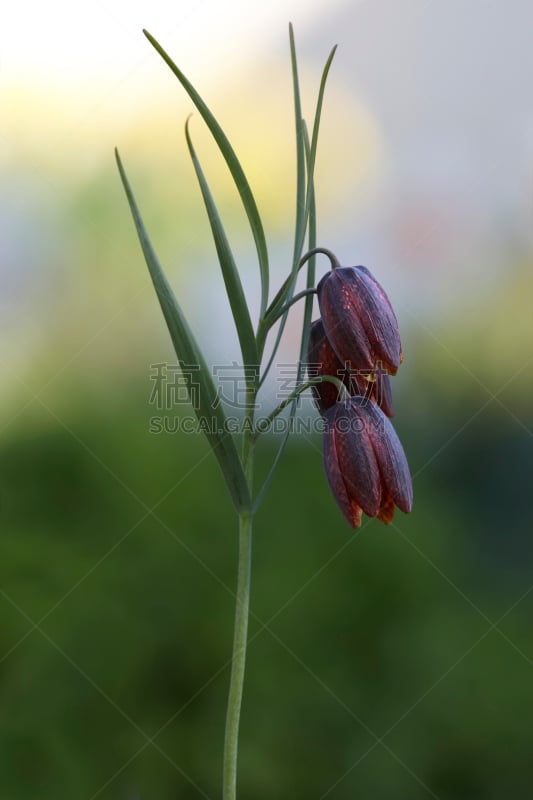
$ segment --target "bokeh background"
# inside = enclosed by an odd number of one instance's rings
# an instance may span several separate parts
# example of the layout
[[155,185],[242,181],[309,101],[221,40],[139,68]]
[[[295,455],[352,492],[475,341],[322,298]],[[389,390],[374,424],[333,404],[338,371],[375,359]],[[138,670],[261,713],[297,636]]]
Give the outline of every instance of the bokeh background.
[[[355,533],[347,527],[326,488],[318,436],[293,436],[256,522],[250,647],[241,734],[240,792],[253,800],[366,797],[453,800],[529,797],[532,784],[533,655],[532,483],[533,293],[532,265],[533,105],[531,97],[533,8],[527,0],[401,0],[149,3],[20,2],[3,8],[0,71],[1,476],[0,486],[0,796],[9,800],[189,800],[220,797],[223,722],[228,683],[236,560],[235,520],[217,465],[199,436],[150,433],[151,364],[175,360],[145,268],[113,161],[113,145],[119,147],[160,257],[211,363],[228,364],[239,357],[215,256],[182,130],[192,105],[140,31],[147,26],[200,89],[228,133],[250,177],[267,230],[275,288],[289,270],[294,214],[294,145],[287,21],[295,25],[306,116],[311,117],[321,68],[333,43],[339,44],[327,92],[317,166],[319,240],[348,264],[367,264],[386,288],[400,319],[406,361],[394,382],[396,418],[414,476],[415,508],[386,527],[372,520]],[[251,238],[231,182],[197,113],[190,128],[219,204],[255,310],[258,281]],[[279,363],[295,363],[299,327],[297,310],[284,338]],[[278,441],[265,438],[259,452],[258,476],[268,472]],[[267,407],[279,389],[275,375],[263,395]]]

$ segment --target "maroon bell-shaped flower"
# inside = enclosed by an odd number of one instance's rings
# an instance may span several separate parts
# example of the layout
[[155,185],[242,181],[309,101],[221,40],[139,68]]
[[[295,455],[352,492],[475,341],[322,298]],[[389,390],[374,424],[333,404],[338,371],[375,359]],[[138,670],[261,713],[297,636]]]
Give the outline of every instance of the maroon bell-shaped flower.
[[349,401],[336,403],[324,415],[326,425],[324,433],[323,446],[324,467],[329,485],[335,499],[351,527],[360,527],[362,512],[371,517],[376,517],[388,524],[393,518],[395,505],[407,514],[412,508],[412,482],[404,451],[391,423],[376,404],[363,397],[352,397]]
[[342,363],[349,362],[354,368],[373,370],[379,361],[386,372],[395,375],[402,360],[402,352],[397,320],[388,298],[380,284],[374,278],[368,269],[362,266],[355,267],[336,267],[326,274],[320,281],[317,287],[318,301],[326,335],[337,356]]
[[[340,361],[326,336],[322,320],[318,319],[311,324],[308,348],[308,360],[307,367],[309,379],[327,375],[336,377],[343,382],[351,395],[361,395],[368,398],[377,403],[388,417],[393,417],[392,393],[389,375],[381,368],[371,370],[365,369],[357,369],[351,364],[344,364]],[[312,387],[315,403],[322,414],[336,403],[344,398],[339,396],[339,389],[331,382],[325,381]]]

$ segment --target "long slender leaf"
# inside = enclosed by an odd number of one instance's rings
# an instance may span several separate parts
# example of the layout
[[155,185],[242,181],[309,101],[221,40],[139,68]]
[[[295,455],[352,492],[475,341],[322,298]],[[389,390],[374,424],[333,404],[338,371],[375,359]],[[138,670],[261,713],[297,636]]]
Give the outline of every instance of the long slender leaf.
[[[292,404],[290,409],[287,427],[271,467],[256,497],[254,504],[254,512],[258,509],[271,483],[288,441],[289,436],[297,407],[297,399]],[[301,381],[304,373],[309,336],[311,317],[312,313],[313,297],[309,296],[306,300],[302,330],[302,334],[299,361],[297,375],[297,386]],[[309,197],[309,222],[308,251],[316,247],[316,234],[317,230],[316,217],[316,205],[314,183],[311,173],[311,189]],[[315,282],[315,256],[312,256],[308,262],[307,277],[307,288],[313,287]],[[310,146],[306,128],[304,126],[304,142],[307,161],[310,157]]]
[[[278,292],[271,306],[275,312],[283,305],[290,300],[294,290],[298,268],[297,266],[301,253],[305,234],[306,220],[306,214],[305,203],[306,197],[304,127],[302,112],[296,49],[292,23],[289,23],[289,36],[295,122],[296,148],[296,212],[292,267],[288,278]],[[279,325],[273,347],[261,378],[261,384],[265,380],[271,368],[279,346],[288,314],[284,314]],[[269,321],[263,314],[260,323],[261,340],[259,345],[261,350],[269,328]]]
[[251,503],[247,485],[234,440],[228,432],[227,420],[218,399],[214,384],[203,356],[160,265],[146,231],[136,202],[117,150],[116,159],[121,178],[144,255],[179,362],[184,369],[183,377],[187,381],[189,396],[193,400],[192,388],[194,383],[199,388],[195,397],[194,410],[221,467],[233,501],[237,510],[248,509]]
[[289,23],[289,35],[294,105],[297,165],[296,198],[296,215],[292,273],[294,273],[294,265],[299,261],[305,233],[306,219],[306,210],[305,206],[306,194],[304,127],[302,112],[297,60],[293,26]]
[[[337,46],[333,46],[323,70],[320,83],[314,120],[312,139],[307,160],[307,187],[304,192],[305,196],[303,200],[303,218],[297,212],[297,220],[292,269],[288,279],[285,283],[286,288],[284,292],[279,292],[275,299],[282,305],[290,301],[296,284],[300,258],[302,253],[308,221],[313,186],[314,172],[322,107],[325,89],[330,68]],[[294,91],[295,114],[297,121],[297,145],[305,154],[305,124],[302,118],[298,123],[298,116],[301,112],[300,97],[295,46],[292,25],[289,30],[290,35],[291,57]],[[265,379],[272,365],[281,341],[287,319],[287,311],[281,318],[272,350],[268,361],[261,378],[261,384]],[[300,195],[301,190],[298,183],[297,199],[302,202]]]
[[[189,131],[189,118],[185,127],[186,140],[201,190],[210,223],[214,241],[240,343],[244,363],[245,367],[256,367],[258,363],[258,356],[254,332],[241,281],[233,255],[212,195],[193,146]],[[245,374],[248,380],[249,371],[245,369]]]
[[248,219],[256,247],[259,265],[261,282],[261,292],[260,319],[268,303],[269,279],[269,270],[268,255],[264,230],[254,197],[243,169],[227,137],[216,119],[200,95],[159,43],[148,31],[144,30],[145,36],[174,73],[197,108],[214,138],[231,174],[242,201],[244,209]]
[[324,96],[328,74],[338,45],[335,45],[330,52],[323,71],[320,84],[315,113],[311,143],[307,159],[309,180],[308,180],[306,202],[306,214],[309,214],[311,194],[314,190],[313,185],[313,180],[321,116]]
[[[311,156],[311,151],[307,129],[304,125],[304,138],[306,157],[308,165],[309,179],[309,219],[308,252],[316,247],[317,230],[316,207],[316,200],[314,184],[314,170],[309,167],[309,163]],[[300,354],[298,374],[298,380],[302,379],[307,357],[307,353],[311,322],[313,302],[314,298],[312,294],[306,297],[302,326],[302,330]],[[316,280],[316,256],[314,255],[308,260],[306,289],[314,288]]]
[[[289,36],[295,122],[296,150],[296,207],[295,230],[293,250],[293,262],[289,276],[284,282],[264,315],[264,330],[260,332],[265,335],[270,327],[269,323],[272,317],[276,315],[278,310],[290,299],[291,288],[293,288],[294,263],[299,260],[306,222],[305,202],[306,196],[306,169],[305,150],[303,134],[304,122],[302,115],[301,99],[296,51],[293,26],[289,22]],[[270,368],[268,364],[266,371]]]

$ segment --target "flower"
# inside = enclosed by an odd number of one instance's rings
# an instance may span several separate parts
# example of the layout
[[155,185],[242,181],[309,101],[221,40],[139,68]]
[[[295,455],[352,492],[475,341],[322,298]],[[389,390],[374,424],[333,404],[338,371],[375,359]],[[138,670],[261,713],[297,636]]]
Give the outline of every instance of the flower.
[[[355,365],[348,363],[344,364],[340,361],[326,336],[322,320],[318,319],[311,324],[308,348],[308,360],[307,367],[309,378],[328,375],[339,378],[347,388],[351,395],[363,395],[377,403],[388,417],[393,417],[392,393],[389,375],[382,369],[357,369]],[[323,413],[341,399],[338,388],[328,380],[311,387],[319,412]]]
[[351,527],[360,527],[363,510],[370,517],[376,517],[388,524],[393,518],[395,505],[406,513],[411,510],[413,497],[411,477],[403,448],[391,423],[377,405],[360,396],[351,398],[346,402],[338,402],[325,412],[325,427],[323,443],[324,468],[332,494]]
[[326,274],[320,281],[317,288],[319,306],[326,335],[341,363],[350,363],[359,369],[374,370],[379,361],[386,372],[395,375],[402,360],[402,352],[397,320],[388,298],[380,284],[374,278],[368,269],[362,266],[355,267],[336,267]]
[[[318,319],[311,324],[308,347],[308,359],[307,368],[309,379],[328,375],[339,378],[346,386],[346,370],[331,347],[326,337],[322,321]],[[315,403],[322,414],[340,400],[339,389],[331,382],[325,381],[312,387]]]

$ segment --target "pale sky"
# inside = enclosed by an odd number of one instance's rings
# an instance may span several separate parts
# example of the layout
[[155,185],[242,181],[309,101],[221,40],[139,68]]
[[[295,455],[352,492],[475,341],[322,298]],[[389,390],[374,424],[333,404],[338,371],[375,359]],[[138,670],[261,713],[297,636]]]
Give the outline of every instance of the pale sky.
[[301,34],[322,14],[330,14],[337,4],[334,0],[272,0],[256,3],[245,0],[195,0],[170,3],[166,0],[123,0],[80,2],[63,0],[4,3],[2,15],[0,79],[3,84],[19,82],[59,87],[76,87],[86,80],[108,82],[123,81],[126,89],[130,78],[135,72],[135,84],[146,79],[154,64],[161,70],[140,30],[147,28],[197,79],[212,75],[215,63],[219,72],[246,62],[252,53],[278,42],[286,33],[289,20]]

